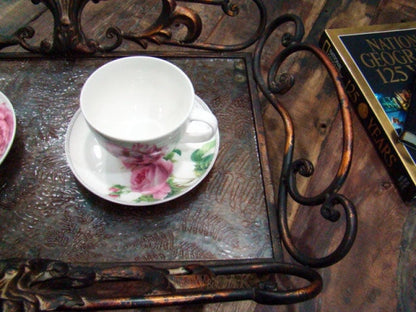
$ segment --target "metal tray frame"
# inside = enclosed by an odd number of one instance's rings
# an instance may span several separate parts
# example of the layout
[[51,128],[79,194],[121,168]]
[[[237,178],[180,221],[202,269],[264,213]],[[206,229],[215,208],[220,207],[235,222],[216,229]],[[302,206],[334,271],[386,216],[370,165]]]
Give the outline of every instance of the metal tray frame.
[[[161,14],[151,26],[140,34],[126,32],[116,27],[109,27],[106,36],[114,42],[106,47],[95,40],[87,38],[81,27],[82,11],[89,0],[32,0],[33,4],[43,3],[52,13],[55,23],[52,41],[44,40],[38,45],[32,45],[27,41],[36,33],[32,27],[19,28],[12,37],[0,39],[0,57],[4,59],[24,57],[93,57],[107,56],[111,53],[117,55],[117,50],[126,40],[146,49],[149,43],[199,50],[199,56],[228,53],[237,53],[255,44],[255,52],[246,56],[260,92],[273,106],[281,116],[285,127],[285,143],[281,177],[277,187],[275,212],[276,224],[280,239],[288,252],[300,264],[296,265],[277,261],[256,264],[250,263],[213,264],[207,263],[181,263],[174,267],[168,267],[164,264],[152,266],[138,263],[90,264],[68,263],[47,259],[5,259],[0,262],[0,296],[4,311],[14,311],[114,309],[196,303],[205,303],[244,300],[252,300],[264,304],[289,304],[311,299],[322,290],[322,278],[313,268],[327,267],[341,260],[349,251],[353,244],[357,230],[357,218],[354,205],[338,191],[346,179],[351,164],[352,150],[352,126],[348,99],[341,84],[337,71],[323,52],[315,46],[301,42],[303,35],[303,24],[297,16],[284,14],[267,25],[265,8],[261,0],[252,0],[258,9],[260,18],[257,30],[249,39],[242,43],[228,46],[197,42],[202,28],[202,20],[198,14],[181,3],[195,3],[218,6],[229,16],[237,15],[239,8],[226,0],[182,0],[180,5],[173,0],[162,0],[163,8]],[[335,177],[324,191],[312,198],[302,197],[297,188],[296,175],[309,176],[313,174],[313,165],[307,159],[293,160],[294,142],[293,122],[287,111],[279,102],[277,95],[289,91],[295,79],[287,74],[278,75],[279,68],[286,58],[298,51],[306,51],[315,55],[327,69],[337,91],[343,126],[343,143],[342,158]],[[295,247],[288,227],[287,206],[289,197],[304,206],[321,205],[321,215],[332,222],[340,220],[340,212],[334,207],[341,206],[345,215],[346,226],[343,238],[336,249],[328,255],[320,258],[312,258]],[[285,33],[282,38],[283,51],[272,61],[266,82],[261,71],[261,62],[263,49],[268,39],[280,25],[293,22],[295,29],[293,34]],[[236,276],[254,275],[261,278],[253,286],[230,288],[210,288],[207,281],[224,276]],[[273,274],[293,275],[309,281],[308,285],[293,289],[280,289],[272,278]],[[173,37],[170,28],[177,23],[185,25],[188,33],[180,40]],[[8,53],[1,50],[18,45],[26,52]],[[143,291],[131,294],[127,290],[134,283],[141,285]],[[184,57],[196,54],[180,52],[176,54]],[[192,287],[181,287],[185,280],[188,285],[200,285]],[[126,295],[119,296],[126,289]],[[95,4],[101,0],[92,0]]]

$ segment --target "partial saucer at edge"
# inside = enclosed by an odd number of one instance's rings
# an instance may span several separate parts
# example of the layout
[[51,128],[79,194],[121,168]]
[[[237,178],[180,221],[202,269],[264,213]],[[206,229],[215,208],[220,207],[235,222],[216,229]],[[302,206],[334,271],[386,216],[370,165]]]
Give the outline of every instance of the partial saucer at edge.
[[[205,178],[212,168],[218,154],[220,137],[218,130],[213,139],[200,143],[179,143],[174,152],[170,154],[167,160],[173,162],[173,171],[167,180],[167,185],[170,189],[166,196],[162,198],[156,198],[152,195],[139,193],[131,190],[130,185],[131,171],[122,165],[120,160],[113,156],[99,144],[89,128],[79,109],[70,122],[65,139],[65,150],[69,166],[77,179],[90,191],[100,197],[109,201],[124,205],[137,206],[146,206],[164,203],[184,195],[195,187]],[[209,107],[196,95],[195,104],[201,108],[210,111]]]
[[12,105],[8,98],[1,92],[0,93],[0,104],[1,106],[5,105],[6,108],[11,115],[13,124],[11,127],[12,127],[12,133],[9,139],[8,140],[7,145],[4,151],[0,156],[0,164],[3,162],[11,148],[12,144],[13,143],[16,131],[16,118],[13,106]]

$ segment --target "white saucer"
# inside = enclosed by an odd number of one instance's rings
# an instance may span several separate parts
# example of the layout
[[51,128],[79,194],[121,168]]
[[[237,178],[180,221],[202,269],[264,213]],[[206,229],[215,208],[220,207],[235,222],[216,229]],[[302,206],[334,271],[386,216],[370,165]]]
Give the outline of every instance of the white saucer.
[[[218,131],[212,140],[200,143],[179,143],[174,152],[165,156],[166,161],[173,161],[173,170],[166,182],[171,191],[165,197],[156,199],[151,195],[145,195],[131,190],[130,183],[131,171],[124,166],[121,161],[102,148],[90,130],[79,109],[73,117],[68,128],[65,141],[65,150],[69,166],[77,179],[90,191],[100,197],[109,201],[124,205],[137,206],[148,206],[166,202],[184,195],[198,185],[207,175],[212,168],[218,154],[220,137]],[[203,109],[210,111],[209,107],[196,95],[196,105]]]
[[[5,109],[1,107],[5,107],[8,113],[11,113],[12,124],[11,127],[12,127],[11,131],[12,131],[10,136],[8,139],[7,145],[3,152],[0,151],[0,165],[6,157],[13,143],[16,131],[16,118],[14,110],[12,105],[8,98],[1,92],[0,93],[0,109]],[[0,120],[0,122],[4,122],[4,120]],[[1,115],[0,118],[2,118]]]

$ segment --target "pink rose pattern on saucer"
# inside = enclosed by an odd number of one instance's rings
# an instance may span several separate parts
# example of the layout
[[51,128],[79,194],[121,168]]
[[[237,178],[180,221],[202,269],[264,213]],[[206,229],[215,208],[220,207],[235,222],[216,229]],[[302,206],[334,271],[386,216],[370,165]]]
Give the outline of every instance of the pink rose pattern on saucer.
[[[109,196],[116,198],[131,192],[137,192],[141,195],[134,201],[139,202],[152,202],[174,196],[178,194],[195,180],[193,179],[188,183],[182,184],[175,182],[175,178],[172,174],[174,169],[174,163],[177,161],[175,157],[180,157],[182,154],[181,150],[175,149],[173,151],[151,163],[145,163],[128,161],[122,160],[123,165],[131,171],[130,184],[130,188],[124,185],[116,184],[109,188]],[[191,157],[194,167],[193,171],[195,179],[201,177],[209,167],[214,158],[214,154],[213,150],[216,145],[216,139],[205,144],[200,148],[192,152]]]
[[139,166],[135,167],[132,171],[130,183],[131,183],[131,189],[144,195],[151,195],[155,199],[162,199],[166,197],[170,192],[171,188],[167,182],[169,177],[173,171],[173,162],[162,159],[160,159],[155,162],[147,165]]
[[11,140],[12,139],[14,126],[13,115],[9,108],[7,107],[5,103],[0,103],[0,157],[4,154]]

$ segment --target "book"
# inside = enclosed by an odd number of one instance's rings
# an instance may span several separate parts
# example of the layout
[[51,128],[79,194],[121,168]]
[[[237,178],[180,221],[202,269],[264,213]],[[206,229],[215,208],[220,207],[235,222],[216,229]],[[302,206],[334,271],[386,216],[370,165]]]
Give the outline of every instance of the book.
[[416,199],[416,150],[406,145],[400,138],[405,122],[411,99],[413,77],[416,71],[416,22],[391,24],[349,28],[327,29],[323,32],[320,41],[320,47],[325,51],[340,73],[346,91],[351,103],[385,165],[403,200],[410,201]]
[[406,113],[406,117],[404,123],[403,129],[400,135],[400,140],[412,148],[416,149],[416,72],[412,80],[411,91],[411,95],[410,104],[408,109]]

